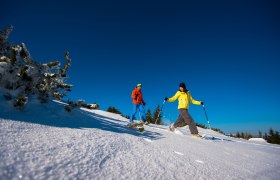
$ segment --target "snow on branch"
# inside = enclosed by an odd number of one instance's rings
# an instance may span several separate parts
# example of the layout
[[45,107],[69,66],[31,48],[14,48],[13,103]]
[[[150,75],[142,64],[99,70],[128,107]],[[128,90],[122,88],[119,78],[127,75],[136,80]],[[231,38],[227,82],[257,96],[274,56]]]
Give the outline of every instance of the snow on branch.
[[66,61],[65,65],[62,68],[59,61],[54,61],[43,64],[38,63],[33,60],[29,51],[24,43],[17,45],[12,45],[7,42],[8,37],[13,28],[14,27],[10,26],[2,31],[0,31],[0,90],[4,95],[5,99],[13,103],[14,107],[22,108],[28,101],[31,96],[35,96],[39,99],[41,103],[47,103],[50,99],[61,100],[69,92],[70,92],[73,85],[65,83],[66,79],[68,78],[67,71],[71,64],[71,60],[69,56],[69,52],[65,52],[64,56]]

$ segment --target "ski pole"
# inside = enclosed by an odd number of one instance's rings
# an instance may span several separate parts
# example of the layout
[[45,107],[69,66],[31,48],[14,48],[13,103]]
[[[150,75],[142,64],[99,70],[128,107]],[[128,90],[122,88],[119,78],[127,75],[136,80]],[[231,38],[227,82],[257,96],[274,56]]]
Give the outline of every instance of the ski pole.
[[164,103],[165,103],[165,100],[164,100],[162,105],[161,106],[160,113],[159,111],[158,116],[155,122],[156,125],[157,123],[157,122],[162,111]]
[[210,123],[208,119],[208,118],[205,107],[206,106],[202,105],[204,110],[207,121],[208,125],[208,128],[211,129]]

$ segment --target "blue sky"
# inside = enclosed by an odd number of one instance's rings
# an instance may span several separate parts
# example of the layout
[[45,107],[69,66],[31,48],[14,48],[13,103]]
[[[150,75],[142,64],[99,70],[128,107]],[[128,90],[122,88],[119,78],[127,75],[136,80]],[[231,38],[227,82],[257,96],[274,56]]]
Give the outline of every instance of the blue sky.
[[[255,133],[259,130],[266,131],[271,127],[280,131],[279,90],[280,74],[279,70],[280,48],[279,1],[243,1],[239,0],[221,1],[109,1],[82,1],[50,1],[46,2],[30,1],[7,1],[1,9],[0,14],[0,21],[1,29],[9,25],[14,25],[14,30],[10,36],[9,41],[15,43],[24,42],[35,60],[42,62],[57,60],[64,62],[63,53],[68,50],[73,63],[68,73],[70,77],[67,82],[74,84],[73,90],[67,97],[74,100],[83,99],[89,103],[96,102],[101,105],[101,109],[105,110],[110,106],[115,106],[124,114],[130,114],[131,108],[131,92],[137,83],[142,83],[144,98],[147,103],[146,108],[154,110],[157,105],[161,105],[164,98],[173,96],[177,90],[180,82],[185,82],[192,95],[196,100],[204,100],[211,125],[226,132],[246,131]],[[175,121],[178,115],[177,102],[165,104],[163,110],[165,118]],[[197,123],[207,123],[201,106],[190,106],[190,112]]]

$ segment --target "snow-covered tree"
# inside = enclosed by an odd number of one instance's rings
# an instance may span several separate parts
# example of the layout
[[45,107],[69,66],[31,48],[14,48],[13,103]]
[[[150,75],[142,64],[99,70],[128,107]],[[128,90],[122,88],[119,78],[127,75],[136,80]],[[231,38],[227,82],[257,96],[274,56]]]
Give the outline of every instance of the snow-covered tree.
[[[17,45],[11,44],[7,41],[9,35],[14,28],[10,26],[0,32],[0,91],[4,96],[6,100],[10,102],[16,107],[23,108],[26,103],[27,103],[29,98],[33,97],[37,97],[41,103],[46,103],[51,99],[60,100],[69,92],[70,92],[73,85],[67,84],[65,82],[68,77],[67,71],[70,66],[71,62],[68,52],[65,52],[64,55],[66,62],[63,67],[59,66],[61,65],[59,61],[54,61],[43,64],[38,63],[33,60],[25,44],[23,43]],[[77,102],[68,107],[68,109],[72,109],[76,107],[98,108],[97,104],[93,105],[89,105],[84,103]]]
[[8,36],[11,31],[12,31],[13,27],[11,26],[0,32],[0,90],[5,94],[5,98],[10,101],[12,100],[15,107],[23,107],[27,103],[30,96],[37,96],[40,100],[43,103],[47,102],[49,98],[51,98],[59,100],[65,96],[67,92],[71,91],[72,85],[65,83],[65,79],[68,77],[66,73],[67,70],[70,66],[71,61],[69,57],[69,53],[65,52],[65,57],[66,61],[65,65],[61,68],[59,62],[49,62],[45,64],[41,64],[34,61],[31,56],[24,43],[18,45],[14,45],[7,42]]

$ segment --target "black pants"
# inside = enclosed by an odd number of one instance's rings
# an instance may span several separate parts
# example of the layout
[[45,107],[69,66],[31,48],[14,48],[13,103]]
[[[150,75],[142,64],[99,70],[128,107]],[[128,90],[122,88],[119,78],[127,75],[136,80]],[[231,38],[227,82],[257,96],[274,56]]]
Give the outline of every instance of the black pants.
[[185,124],[189,125],[189,127],[191,134],[198,134],[198,130],[197,129],[196,124],[190,114],[189,114],[187,109],[179,109],[180,114],[179,115],[178,119],[177,120],[174,124],[175,129],[177,127],[181,127],[183,125],[187,125]]

